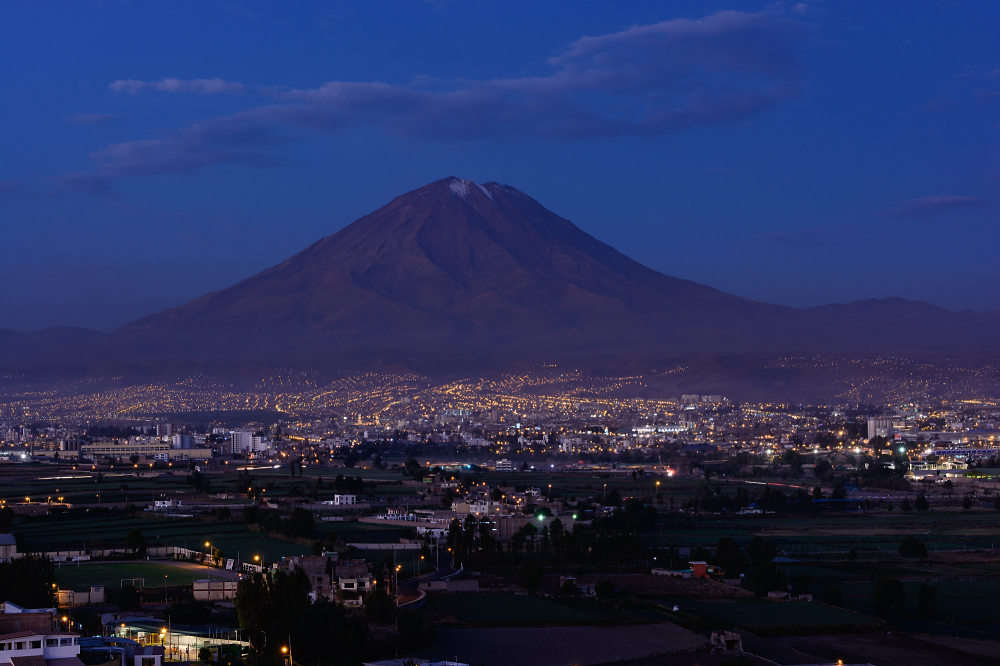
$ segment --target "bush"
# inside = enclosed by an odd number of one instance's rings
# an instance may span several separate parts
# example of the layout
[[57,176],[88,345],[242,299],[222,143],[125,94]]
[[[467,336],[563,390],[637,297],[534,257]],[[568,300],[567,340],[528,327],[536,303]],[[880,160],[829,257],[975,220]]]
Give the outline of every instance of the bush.
[[882,617],[886,617],[890,607],[896,605],[901,611],[905,598],[905,591],[899,579],[881,578],[875,583],[874,594],[874,603],[877,613]]
[[937,590],[933,587],[924,583],[919,588],[917,592],[918,610],[918,614],[921,619],[932,619],[937,606],[938,597]]
[[607,601],[613,598],[616,590],[614,583],[606,580],[598,582],[595,586],[595,593],[600,601]]
[[824,587],[824,602],[832,606],[842,606],[842,595],[838,586],[830,583],[827,583]]
[[909,557],[915,557],[921,559],[927,558],[927,550],[925,545],[918,539],[912,536],[905,536],[900,543],[898,551],[900,556]]
[[787,591],[787,580],[784,572],[771,562],[768,562],[757,567],[754,581],[754,588],[755,594],[759,597],[765,597],[769,591]]
[[930,507],[929,503],[925,495],[921,491],[918,495],[915,501],[914,506],[916,510],[921,512],[928,511]]

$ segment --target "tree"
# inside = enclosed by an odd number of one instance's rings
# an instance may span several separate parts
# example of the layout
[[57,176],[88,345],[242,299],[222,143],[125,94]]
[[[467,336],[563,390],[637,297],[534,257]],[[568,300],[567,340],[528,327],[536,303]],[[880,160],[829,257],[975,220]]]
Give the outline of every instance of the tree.
[[831,471],[832,467],[831,463],[825,459],[817,460],[814,466],[814,475],[816,478],[820,478],[824,476],[827,472]]
[[297,507],[292,511],[289,523],[289,536],[296,538],[301,538],[310,536],[316,529],[316,524],[311,512],[302,507]]
[[383,588],[379,588],[370,592],[365,600],[365,613],[366,619],[370,622],[381,624],[388,623],[392,617],[394,606],[393,600]]
[[3,508],[0,508],[0,529],[4,532],[9,532],[16,516],[12,508],[8,506],[4,506]]
[[968,494],[963,497],[962,504],[962,508],[967,511],[972,509],[972,499]]
[[757,569],[754,579],[754,592],[759,597],[765,597],[769,591],[787,591],[787,579],[785,574],[777,565],[772,562],[768,562],[757,567]]
[[745,558],[741,552],[738,545],[735,540],[730,537],[723,537],[717,542],[716,549],[716,558],[717,564],[723,568],[729,577],[734,577],[743,571]]
[[927,558],[927,551],[926,547],[920,540],[913,536],[907,535],[901,541],[898,550],[899,556],[910,557],[915,557],[921,559]]
[[607,601],[613,598],[616,588],[613,582],[606,580],[598,582],[595,586],[595,593],[600,601]]
[[904,498],[901,504],[901,510],[907,513],[911,511],[912,507],[910,503],[908,498]]
[[146,541],[141,531],[137,529],[132,529],[126,535],[124,541],[125,546],[131,549],[134,556],[140,556],[146,553]]
[[522,581],[529,594],[533,595],[537,593],[541,585],[543,572],[541,566],[533,560],[529,560],[524,566],[522,570]]
[[936,610],[938,599],[937,590],[933,587],[923,582],[918,589],[917,594],[918,610],[918,614],[921,619],[932,619]]
[[898,579],[886,578],[881,578],[875,583],[874,594],[874,602],[876,610],[881,617],[887,617],[890,606],[897,606],[901,611],[905,598],[905,591],[901,583]]
[[858,557],[857,551],[853,545],[851,545],[848,554],[848,560],[851,562],[855,562]]
[[774,543],[759,536],[754,536],[747,550],[748,556],[753,564],[758,565],[768,562],[774,558],[776,554],[776,549]]
[[[289,635],[295,648],[296,662],[302,664],[315,664],[321,655],[327,663],[344,664],[358,662],[367,637],[367,629],[361,619],[347,614],[343,607],[321,598],[314,603],[310,602],[309,594],[311,586],[308,577],[301,568],[289,573],[279,571],[267,576],[258,573],[239,582],[234,603],[239,623],[251,645],[259,666],[271,666],[280,646],[285,645]],[[336,653],[330,654],[329,645],[337,645]]]
[[27,556],[0,563],[0,594],[4,600],[27,608],[50,608],[55,606],[54,596],[55,582],[54,566],[48,558]]
[[204,646],[199,649],[198,654],[198,658],[201,662],[206,663],[211,662],[212,653],[210,647]]
[[830,583],[824,585],[824,602],[833,606],[842,606],[842,595],[838,586]]
[[914,508],[919,512],[924,512],[929,510],[930,506],[928,501],[926,497],[923,492],[920,492],[914,502]]
[[813,500],[821,500],[823,496],[823,492],[821,486],[815,486],[812,492],[812,496]]

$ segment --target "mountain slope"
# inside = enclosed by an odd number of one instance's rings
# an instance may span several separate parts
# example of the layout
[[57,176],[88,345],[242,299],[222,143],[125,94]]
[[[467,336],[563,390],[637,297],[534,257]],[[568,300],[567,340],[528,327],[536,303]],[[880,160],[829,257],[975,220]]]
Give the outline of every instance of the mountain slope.
[[753,302],[648,269],[578,229],[517,190],[494,183],[479,185],[450,177],[407,194],[270,269],[232,287],[123,327],[114,336],[130,352],[142,357],[154,341],[164,354],[184,353],[193,346],[209,356],[255,354],[291,361],[322,354],[322,362],[385,360],[425,364],[561,359],[612,350],[626,352],[689,353],[722,345],[741,347],[748,327],[759,335],[778,323],[795,328],[796,310]]

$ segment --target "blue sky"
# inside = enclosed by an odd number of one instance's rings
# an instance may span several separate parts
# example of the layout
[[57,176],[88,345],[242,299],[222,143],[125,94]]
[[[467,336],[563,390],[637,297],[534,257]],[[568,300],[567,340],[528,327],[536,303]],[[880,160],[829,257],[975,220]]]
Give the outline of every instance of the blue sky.
[[990,2],[638,2],[511,0],[345,0],[330,2],[73,2],[0,4],[0,243],[0,327],[29,331],[57,324],[107,329],[229,285],[268,267],[411,189],[449,175],[514,185],[595,236],[654,269],[754,299],[801,307],[895,295],[957,309],[1000,309],[995,260],[1000,234],[1000,5]]

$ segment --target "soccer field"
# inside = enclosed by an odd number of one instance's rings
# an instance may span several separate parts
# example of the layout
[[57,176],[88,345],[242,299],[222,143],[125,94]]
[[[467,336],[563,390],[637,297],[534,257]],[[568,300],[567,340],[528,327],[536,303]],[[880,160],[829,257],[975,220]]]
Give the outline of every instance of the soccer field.
[[208,568],[202,567],[198,570],[176,566],[168,563],[150,562],[125,562],[121,563],[80,564],[66,563],[56,565],[56,580],[61,589],[85,590],[93,585],[102,585],[108,588],[120,587],[122,579],[145,579],[133,581],[136,587],[162,587],[165,581],[167,586],[191,585],[194,579],[208,578]]

